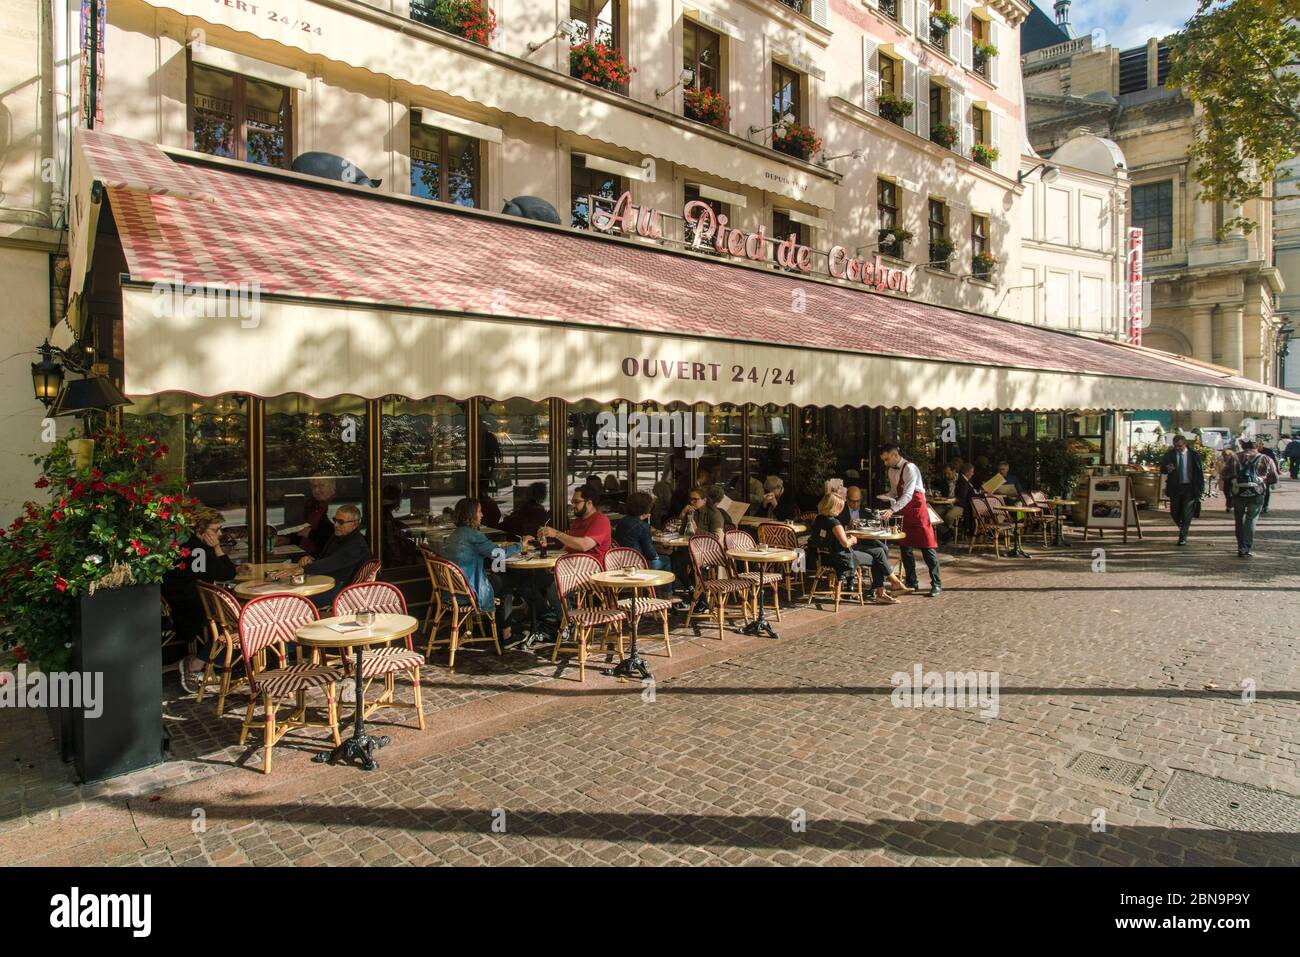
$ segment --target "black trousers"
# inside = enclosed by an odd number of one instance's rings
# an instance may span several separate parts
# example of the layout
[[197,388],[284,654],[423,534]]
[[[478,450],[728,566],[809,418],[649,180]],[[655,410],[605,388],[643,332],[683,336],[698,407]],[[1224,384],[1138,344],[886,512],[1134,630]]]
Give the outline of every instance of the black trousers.
[[[901,546],[900,551],[904,573],[904,580],[906,585],[913,588],[918,587],[917,570],[912,548],[908,546]],[[920,548],[929,575],[929,579],[932,586],[941,585],[940,564],[937,549],[933,548]]]
[[860,554],[864,555],[870,567],[871,585],[873,589],[883,588],[885,580],[890,574],[890,570],[887,547],[883,542],[870,540],[862,540],[854,544],[853,549]]
[[1185,539],[1189,532],[1194,515],[1195,505],[1198,500],[1199,496],[1194,489],[1170,491],[1170,513],[1172,521],[1179,527],[1180,539]]

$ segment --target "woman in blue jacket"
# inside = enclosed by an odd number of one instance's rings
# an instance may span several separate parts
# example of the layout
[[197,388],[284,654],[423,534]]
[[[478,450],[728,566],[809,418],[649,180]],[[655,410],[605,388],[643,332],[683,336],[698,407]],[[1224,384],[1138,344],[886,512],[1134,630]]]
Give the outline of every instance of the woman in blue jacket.
[[495,557],[507,558],[517,554],[531,540],[532,536],[523,536],[520,543],[498,545],[489,540],[481,530],[482,518],[482,506],[476,499],[464,498],[455,503],[453,519],[456,526],[441,547],[441,555],[456,564],[463,572],[471,589],[475,592],[480,609],[486,612],[493,609],[496,597],[501,599],[501,604],[495,608],[498,636],[504,643],[510,636],[509,622],[513,596],[506,576],[491,569],[490,565]]

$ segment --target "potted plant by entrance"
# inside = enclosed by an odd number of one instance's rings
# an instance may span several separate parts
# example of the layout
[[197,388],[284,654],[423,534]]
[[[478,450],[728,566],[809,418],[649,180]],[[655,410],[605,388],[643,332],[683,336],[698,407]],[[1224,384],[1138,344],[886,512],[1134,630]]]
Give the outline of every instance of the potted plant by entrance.
[[725,130],[729,126],[730,108],[727,98],[707,87],[687,87],[683,93],[684,114],[687,118]]
[[946,237],[939,237],[930,240],[930,266],[946,270],[950,259],[955,249],[954,243]]
[[412,19],[460,36],[484,46],[489,46],[495,34],[497,25],[495,12],[482,0],[411,0],[410,15]]
[[775,126],[772,136],[772,148],[799,159],[807,159],[822,149],[822,141],[811,127],[795,123]]
[[991,273],[997,262],[996,258],[991,252],[984,251],[974,255],[972,263],[973,273],[975,278],[987,280],[991,277]]
[[795,458],[795,470],[799,478],[798,493],[798,502],[801,509],[807,510],[815,508],[824,494],[826,481],[836,475],[838,462],[837,455],[829,440],[823,434],[801,439]]
[[971,158],[976,162],[983,166],[990,167],[999,158],[999,150],[995,147],[988,146],[984,144],[978,143],[972,146],[970,153]]
[[36,462],[42,473],[35,486],[49,491],[46,503],[29,502],[0,538],[0,644],[39,667],[49,687],[82,692],[65,717],[78,773],[82,781],[95,781],[162,761],[161,606],[159,582],[180,562],[189,525],[184,509],[189,505],[178,483],[164,480],[157,467],[167,448],[152,437],[133,442],[120,432],[95,432],[90,460],[78,461],[74,437],[63,439]]
[[1050,496],[1068,499],[1073,497],[1076,482],[1083,473],[1086,466],[1085,459],[1072,449],[1068,440],[1052,438],[1038,440],[1036,451],[1037,485]]
[[635,69],[629,66],[621,51],[604,43],[586,40],[572,46],[570,50],[570,75],[600,88],[622,93]]
[[930,135],[930,139],[935,143],[949,149],[957,142],[958,134],[956,127],[952,125],[940,123],[937,123],[931,126]]
[[877,98],[877,111],[880,116],[890,122],[901,125],[906,118],[912,114],[914,107],[912,102],[888,92],[881,92]]

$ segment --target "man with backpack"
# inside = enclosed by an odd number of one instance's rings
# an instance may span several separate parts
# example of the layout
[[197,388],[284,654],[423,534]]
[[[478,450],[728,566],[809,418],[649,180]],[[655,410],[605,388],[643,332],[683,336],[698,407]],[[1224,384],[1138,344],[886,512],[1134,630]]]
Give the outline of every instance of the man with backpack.
[[1278,480],[1278,473],[1270,458],[1256,451],[1254,442],[1244,438],[1241,442],[1241,450],[1230,463],[1225,464],[1221,477],[1233,505],[1239,559],[1253,557],[1254,532],[1256,521],[1264,504],[1266,489]]

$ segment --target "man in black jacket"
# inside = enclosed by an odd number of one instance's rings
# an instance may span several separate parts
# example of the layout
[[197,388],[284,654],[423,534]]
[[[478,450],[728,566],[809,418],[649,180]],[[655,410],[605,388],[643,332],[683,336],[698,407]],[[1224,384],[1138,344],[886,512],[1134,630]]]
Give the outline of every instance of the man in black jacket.
[[[334,535],[327,544],[319,557],[303,556],[298,563],[307,568],[310,574],[327,575],[334,578],[336,584],[329,591],[313,597],[313,602],[320,608],[327,609],[331,607],[334,597],[349,584],[359,567],[370,558],[370,549],[367,541],[360,530],[361,516],[360,509],[353,505],[347,504],[339,507],[333,517]],[[275,573],[275,577],[285,577],[294,573],[292,569]]]
[[1179,528],[1178,545],[1186,544],[1196,504],[1201,498],[1204,488],[1204,473],[1200,455],[1188,447],[1186,440],[1182,435],[1174,435],[1172,446],[1162,459],[1161,467],[1166,476],[1166,490],[1170,503],[1171,518]]

